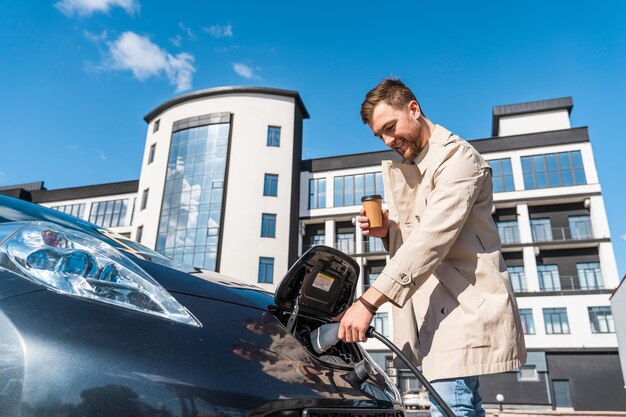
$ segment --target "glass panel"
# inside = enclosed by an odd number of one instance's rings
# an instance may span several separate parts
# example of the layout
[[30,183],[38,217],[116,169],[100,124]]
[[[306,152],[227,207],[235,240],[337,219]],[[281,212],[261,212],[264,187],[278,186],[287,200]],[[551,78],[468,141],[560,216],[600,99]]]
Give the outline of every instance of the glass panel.
[[364,183],[364,175],[356,175],[354,176],[355,184],[355,189],[354,204],[360,204],[361,202],[361,198],[363,197],[365,188]]
[[310,179],[309,182],[309,209],[313,209],[317,208],[317,203],[316,199],[317,189],[316,191],[317,181],[314,179]]
[[[169,217],[169,221],[160,221],[158,235],[166,237],[157,240],[156,250],[181,262],[186,262],[215,271],[217,249],[219,237],[220,217],[222,202],[222,182],[225,172],[225,158],[219,155],[227,150],[230,123],[202,126],[173,133],[166,177],[164,202],[161,211],[161,219]],[[264,183],[264,191],[272,191],[272,181]],[[213,145],[217,142],[223,144],[217,148]],[[214,211],[209,212],[209,207],[215,207]]]
[[544,316],[544,320],[546,328],[546,334],[569,334],[569,327],[566,309],[564,308],[543,308]]
[[376,187],[375,194],[378,194],[383,196],[384,199],[384,193],[382,177],[382,173],[378,173],[380,172],[376,173],[375,172]]
[[327,179],[323,178],[318,180],[318,200],[317,207],[320,208],[325,208],[326,206],[326,180]]
[[519,236],[518,225],[517,221],[504,221],[502,222],[497,222],[497,226],[499,234],[502,244],[507,244],[516,243],[520,241]]
[[508,268],[510,278],[513,288],[515,292],[526,292],[526,285],[525,274],[523,266],[514,266]]
[[553,239],[551,226],[550,219],[546,218],[544,219],[531,219],[531,229],[532,233],[533,241],[537,242],[541,242],[552,241]]
[[343,177],[335,177],[334,180],[334,207],[339,207],[343,206]]
[[557,265],[537,265],[537,268],[539,277],[540,291],[560,291],[561,287],[559,273]]
[[580,288],[581,289],[589,290],[604,289],[602,273],[599,263],[594,262],[592,263],[577,263],[577,272]]
[[520,316],[522,324],[524,334],[535,334],[534,323],[532,312],[532,309],[519,309]]
[[347,206],[354,205],[354,176],[345,176],[344,179],[344,206]]
[[368,195],[376,194],[375,191],[375,177],[373,173],[369,173],[371,174],[365,174],[365,194]]

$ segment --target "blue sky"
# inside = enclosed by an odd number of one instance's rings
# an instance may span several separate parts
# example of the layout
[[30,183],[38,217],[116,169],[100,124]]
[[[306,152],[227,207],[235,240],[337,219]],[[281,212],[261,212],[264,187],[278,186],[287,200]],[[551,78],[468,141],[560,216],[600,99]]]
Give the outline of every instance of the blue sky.
[[572,126],[588,126],[602,186],[620,273],[626,273],[626,222],[622,212],[626,202],[624,164],[626,133],[623,101],[626,96],[626,2],[538,1],[512,2],[493,1],[329,2],[239,2],[115,0],[75,0],[45,1],[2,0],[0,34],[0,121],[2,125],[0,163],[0,185],[43,180],[49,189],[135,179],[139,176],[146,129],[143,116],[159,104],[186,91],[225,85],[255,85],[298,90],[312,117],[304,125],[304,159],[384,149],[360,121],[358,110],[364,94],[385,76],[398,76],[413,89],[429,117],[469,140],[491,136],[491,109],[497,105],[568,96],[573,96]]

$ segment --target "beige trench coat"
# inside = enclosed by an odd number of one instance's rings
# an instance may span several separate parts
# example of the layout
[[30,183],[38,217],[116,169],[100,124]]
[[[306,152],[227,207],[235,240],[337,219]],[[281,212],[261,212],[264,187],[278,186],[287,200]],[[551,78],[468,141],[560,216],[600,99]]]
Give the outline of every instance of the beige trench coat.
[[391,299],[393,306],[394,342],[415,363],[422,364],[425,377],[431,380],[504,372],[520,367],[527,360],[524,339],[516,301],[501,252],[500,240],[492,215],[492,180],[490,166],[471,145],[440,126],[436,126],[427,145],[415,159],[415,164],[405,164],[383,161],[382,171],[386,199],[390,214],[389,237],[383,240],[392,257],[372,286]]

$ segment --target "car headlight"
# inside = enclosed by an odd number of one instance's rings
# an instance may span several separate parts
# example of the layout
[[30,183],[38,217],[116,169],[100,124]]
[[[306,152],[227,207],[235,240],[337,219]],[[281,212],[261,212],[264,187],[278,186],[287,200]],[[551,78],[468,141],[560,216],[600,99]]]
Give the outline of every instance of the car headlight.
[[8,269],[60,293],[110,304],[157,316],[189,325],[200,327],[200,323],[157,282],[138,266],[110,245],[85,233],[64,228],[55,224],[44,222],[33,222],[20,224],[5,224],[0,233],[0,257],[0,268]]

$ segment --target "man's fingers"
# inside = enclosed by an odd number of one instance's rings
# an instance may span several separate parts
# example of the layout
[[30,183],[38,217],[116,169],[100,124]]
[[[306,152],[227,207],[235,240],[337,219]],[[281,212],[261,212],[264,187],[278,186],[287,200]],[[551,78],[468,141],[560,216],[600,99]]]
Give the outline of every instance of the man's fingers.
[[366,342],[367,340],[366,335],[366,331],[364,330],[360,330],[359,333],[359,341],[362,342]]

